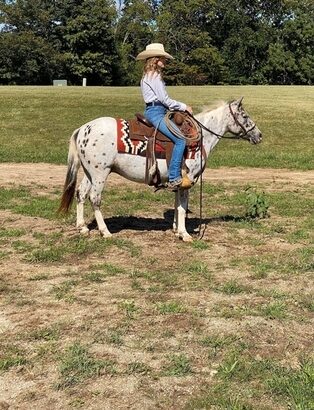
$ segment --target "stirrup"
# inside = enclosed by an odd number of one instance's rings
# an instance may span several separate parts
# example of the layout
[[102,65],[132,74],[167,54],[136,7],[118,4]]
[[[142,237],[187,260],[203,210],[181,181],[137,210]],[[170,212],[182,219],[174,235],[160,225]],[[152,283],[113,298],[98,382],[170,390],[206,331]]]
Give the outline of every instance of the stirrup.
[[190,189],[194,184],[187,175],[184,175],[182,179],[181,188],[184,189]]

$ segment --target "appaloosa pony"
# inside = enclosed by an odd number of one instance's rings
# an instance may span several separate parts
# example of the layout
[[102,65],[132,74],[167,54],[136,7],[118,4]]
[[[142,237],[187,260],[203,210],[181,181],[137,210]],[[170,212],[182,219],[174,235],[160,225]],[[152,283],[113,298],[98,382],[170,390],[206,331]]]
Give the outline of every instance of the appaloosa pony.
[[[88,197],[92,205],[100,233],[106,238],[112,236],[105,223],[100,209],[102,192],[109,174],[114,172],[130,180],[141,183],[145,181],[146,158],[135,154],[142,149],[139,145],[133,147],[131,141],[127,141],[127,121],[107,117],[103,117],[94,120],[82,126],[73,132],[70,140],[68,158],[68,168],[59,211],[67,212],[71,205],[75,192],[78,170],[81,164],[84,171],[84,176],[76,193],[77,203],[77,220],[76,225],[81,233],[88,233],[89,230],[84,219],[84,202]],[[219,141],[228,131],[236,138],[240,138],[255,144],[260,143],[262,139],[261,132],[242,106],[242,98],[239,100],[221,104],[218,108],[201,112],[195,116],[202,129],[203,149],[198,150],[185,160],[188,171],[188,176],[192,183],[196,181],[205,168],[207,157]],[[175,194],[175,213],[173,229],[177,236],[185,241],[189,241],[193,239],[186,230],[185,223],[189,191],[188,189],[179,189]],[[157,159],[158,167],[160,171],[162,183],[167,181],[167,165],[165,159]],[[118,150],[121,139],[128,145],[128,153]]]

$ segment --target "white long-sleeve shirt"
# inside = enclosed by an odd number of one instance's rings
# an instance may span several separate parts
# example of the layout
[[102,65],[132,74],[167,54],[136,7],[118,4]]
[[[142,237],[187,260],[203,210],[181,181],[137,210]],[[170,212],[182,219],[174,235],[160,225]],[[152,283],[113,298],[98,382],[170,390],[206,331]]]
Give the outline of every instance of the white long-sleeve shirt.
[[172,99],[168,96],[165,85],[164,81],[162,79],[160,74],[156,73],[150,74],[152,73],[146,73],[144,77],[142,78],[141,83],[141,89],[143,97],[145,103],[157,102],[158,101],[162,103],[166,107],[170,110],[176,110],[185,111],[187,107],[187,104]]

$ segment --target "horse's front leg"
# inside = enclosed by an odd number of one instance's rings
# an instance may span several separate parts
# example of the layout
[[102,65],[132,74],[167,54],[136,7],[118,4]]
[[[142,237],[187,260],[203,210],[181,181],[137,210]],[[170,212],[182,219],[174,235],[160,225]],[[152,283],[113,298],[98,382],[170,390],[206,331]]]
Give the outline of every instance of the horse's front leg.
[[188,206],[189,190],[185,189],[179,189],[176,193],[176,207],[175,211],[176,219],[176,228],[177,226],[176,232],[177,230],[176,235],[185,242],[189,242],[193,240],[193,239],[188,233],[186,230],[185,222]]
[[178,195],[178,191],[175,192],[174,210],[173,230],[173,231],[176,235],[178,231],[178,201],[179,203]]

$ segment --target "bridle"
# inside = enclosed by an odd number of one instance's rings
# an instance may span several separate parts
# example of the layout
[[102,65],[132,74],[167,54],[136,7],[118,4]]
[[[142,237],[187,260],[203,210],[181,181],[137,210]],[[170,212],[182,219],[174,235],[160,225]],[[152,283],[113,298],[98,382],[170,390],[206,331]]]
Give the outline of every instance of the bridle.
[[[201,136],[200,141],[200,146],[203,147],[203,134],[202,129],[214,135],[219,139],[239,139],[243,138],[256,127],[256,123],[252,123],[255,124],[248,130],[245,129],[244,125],[241,124],[233,111],[230,102],[229,105],[229,110],[236,125],[240,127],[243,132],[237,134],[230,131],[229,132],[234,135],[231,137],[226,136],[216,133],[208,128],[194,117],[190,112],[189,114],[198,125],[201,128],[200,131]],[[203,200],[202,202],[203,192],[203,172],[201,171],[199,176],[200,178],[200,204],[199,227],[199,239],[202,239],[204,235],[206,227],[202,230],[202,206]],[[203,170],[203,156],[201,153],[200,158],[200,169]],[[205,154],[205,162],[206,160],[206,152]]]
[[[226,136],[216,133],[208,128],[194,117],[190,112],[189,114],[193,119],[199,126],[201,128],[200,133],[201,133],[200,146],[203,147],[203,134],[202,129],[214,135],[220,139],[224,138],[225,139],[240,139],[245,137],[249,133],[257,126],[254,122],[253,125],[250,129],[246,130],[246,128],[239,121],[236,115],[233,111],[230,102],[229,105],[229,110],[236,125],[240,127],[242,131],[238,134],[228,131],[234,136],[230,137]],[[203,171],[202,173],[203,165],[203,156],[201,153],[200,158],[200,167],[201,171],[199,176],[200,178],[200,204],[199,227],[199,239],[202,239],[204,235],[206,227],[202,230],[202,206],[203,200],[202,202],[203,192]],[[206,152],[205,154],[205,162],[206,160]]]
[[240,134],[236,134],[230,131],[233,135],[235,135],[239,138],[243,138],[255,128],[256,128],[256,124],[254,123],[253,122],[253,126],[249,129],[248,130],[239,122],[237,117],[235,113],[233,111],[231,105],[231,103],[229,103],[229,110],[237,126],[238,126],[242,129],[244,133],[242,135],[241,131]]
[[222,139],[222,138],[227,139],[239,139],[243,138],[255,128],[256,128],[256,123],[252,123],[254,124],[250,129],[246,130],[246,129],[239,121],[236,115],[233,111],[231,105],[231,103],[229,103],[229,110],[234,120],[236,125],[240,127],[242,129],[243,133],[241,132],[238,134],[231,131],[229,131],[229,132],[234,135],[231,137],[219,134],[216,133],[208,128],[194,117],[192,114],[189,114],[200,127],[204,130],[216,136],[217,138]]

